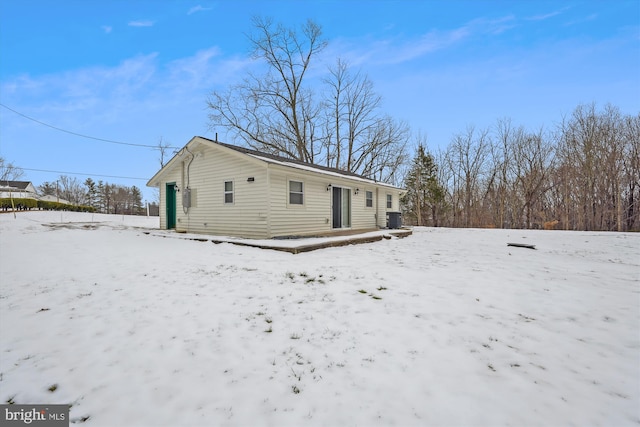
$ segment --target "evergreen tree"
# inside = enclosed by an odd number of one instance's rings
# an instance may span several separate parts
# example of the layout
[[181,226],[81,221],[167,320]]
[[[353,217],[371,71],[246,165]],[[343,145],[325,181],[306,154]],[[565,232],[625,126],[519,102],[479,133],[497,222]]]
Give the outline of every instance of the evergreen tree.
[[423,145],[419,145],[416,156],[412,162],[412,166],[405,180],[405,187],[407,191],[403,198],[403,204],[408,215],[413,217],[417,220],[417,225],[426,225],[431,216],[432,225],[438,226],[438,220],[439,212],[444,207],[445,191],[442,185],[438,182],[437,175],[437,166],[433,157],[430,153],[426,152]]
[[45,182],[38,186],[38,192],[40,196],[46,196],[48,195],[55,196],[56,194],[57,187],[55,182]]
[[143,210],[142,199],[142,194],[140,189],[134,185],[130,188],[132,200],[132,214],[137,215],[141,214]]
[[86,205],[92,207],[99,208],[98,201],[98,189],[95,182],[91,178],[87,178],[84,184],[87,188],[86,195]]

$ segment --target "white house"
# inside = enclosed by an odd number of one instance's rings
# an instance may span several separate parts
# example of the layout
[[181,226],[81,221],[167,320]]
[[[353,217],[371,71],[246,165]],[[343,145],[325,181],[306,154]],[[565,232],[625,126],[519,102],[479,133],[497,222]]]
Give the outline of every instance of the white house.
[[160,189],[160,228],[185,232],[237,236],[251,238],[268,238],[294,236],[325,235],[347,231],[368,231],[387,227],[387,213],[392,212],[395,218],[400,209],[399,202],[403,189],[347,172],[301,162],[195,136],[159,171],[146,184]]
[[36,189],[31,182],[27,181],[0,181],[0,198],[15,198],[36,199],[38,198]]
[[54,202],[71,205],[73,204],[69,201],[65,199],[59,197],[55,195],[44,195],[39,198],[39,200],[44,201],[50,202]]

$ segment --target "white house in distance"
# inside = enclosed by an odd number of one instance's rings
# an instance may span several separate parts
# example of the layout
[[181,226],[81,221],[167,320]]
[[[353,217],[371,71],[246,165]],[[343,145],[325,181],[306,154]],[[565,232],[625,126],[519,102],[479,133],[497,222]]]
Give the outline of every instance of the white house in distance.
[[184,232],[234,236],[263,239],[277,237],[327,235],[349,231],[369,231],[387,227],[387,213],[392,212],[395,219],[400,208],[399,201],[403,189],[344,171],[305,163],[195,136],[146,184],[160,189],[160,228]]
[[0,198],[17,198],[34,199],[38,199],[37,193],[36,189],[30,181],[0,181]]

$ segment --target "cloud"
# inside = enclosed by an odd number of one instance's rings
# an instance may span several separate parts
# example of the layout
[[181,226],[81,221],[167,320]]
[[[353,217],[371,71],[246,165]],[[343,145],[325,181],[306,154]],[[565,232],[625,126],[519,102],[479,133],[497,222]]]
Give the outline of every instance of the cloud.
[[150,21],[146,20],[148,21],[132,21],[128,23],[128,26],[137,27],[150,27],[154,25],[154,21]]
[[101,26],[101,27],[106,34],[108,34],[112,32],[112,26],[105,25]]
[[563,13],[571,7],[567,6],[562,8],[555,11],[544,14],[536,15],[529,17],[525,18],[526,20],[533,21],[540,21],[548,19],[559,15]]
[[391,50],[390,55],[387,62],[399,63],[411,60],[422,56],[429,53],[444,49],[464,39],[470,35],[470,31],[468,27],[462,27],[454,30],[444,32],[438,31],[432,31],[424,35],[417,40],[413,40],[409,43],[405,43],[401,46],[397,46]]
[[332,41],[327,50],[323,55],[323,61],[329,64],[334,63],[334,58],[339,57],[348,61],[351,66],[357,66],[379,64],[400,64],[411,61],[417,60],[435,52],[451,49],[460,44],[470,42],[477,38],[489,38],[498,36],[516,27],[517,21],[513,14],[492,19],[480,18],[472,20],[458,27],[444,30],[434,29],[417,36],[405,37],[401,35],[375,40],[337,39]]
[[213,9],[211,8],[206,8],[200,5],[198,5],[196,6],[191,8],[187,13],[187,15],[190,15],[197,12],[206,11]]

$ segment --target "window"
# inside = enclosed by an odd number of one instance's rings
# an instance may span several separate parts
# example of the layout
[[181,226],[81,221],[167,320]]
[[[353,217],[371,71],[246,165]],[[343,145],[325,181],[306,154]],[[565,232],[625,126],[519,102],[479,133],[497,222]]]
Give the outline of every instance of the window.
[[234,188],[233,190],[234,185],[233,181],[225,181],[224,184],[224,203],[227,204],[233,204],[234,202]]
[[365,197],[366,202],[365,206],[368,207],[373,207],[373,192],[371,191],[366,191],[366,199]]
[[387,209],[392,209],[392,196],[391,194],[387,194],[386,197],[386,205]]
[[294,205],[303,205],[304,200],[303,187],[303,182],[295,181],[289,181],[289,204]]

